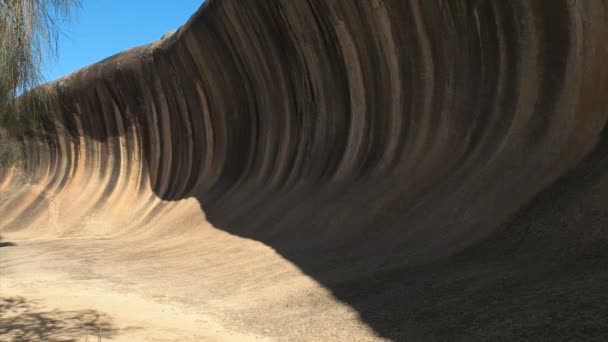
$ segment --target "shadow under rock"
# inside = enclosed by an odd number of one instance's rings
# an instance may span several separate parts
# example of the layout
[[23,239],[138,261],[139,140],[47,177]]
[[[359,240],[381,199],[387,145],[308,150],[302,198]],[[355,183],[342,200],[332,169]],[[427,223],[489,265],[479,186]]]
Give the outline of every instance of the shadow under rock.
[[12,242],[4,241],[3,242],[3,238],[1,235],[0,238],[0,248],[3,247],[7,247],[16,246],[18,245]]

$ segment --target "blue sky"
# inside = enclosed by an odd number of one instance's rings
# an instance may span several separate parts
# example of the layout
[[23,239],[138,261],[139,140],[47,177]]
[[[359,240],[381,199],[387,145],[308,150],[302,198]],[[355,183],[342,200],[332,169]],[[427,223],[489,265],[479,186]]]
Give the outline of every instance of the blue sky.
[[145,44],[160,38],[163,33],[177,28],[184,23],[202,4],[204,0],[83,0],[83,5],[71,25],[63,27],[63,33],[60,38],[58,57],[53,61],[49,61],[45,69],[45,76],[47,81],[54,80],[82,67],[100,60],[131,47]]

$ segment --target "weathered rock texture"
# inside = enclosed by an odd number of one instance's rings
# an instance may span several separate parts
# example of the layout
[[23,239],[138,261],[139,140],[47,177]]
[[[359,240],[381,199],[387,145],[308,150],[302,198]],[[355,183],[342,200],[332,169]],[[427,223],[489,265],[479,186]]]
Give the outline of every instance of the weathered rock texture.
[[[399,338],[401,310],[391,302],[405,299],[398,289],[405,267],[426,265],[443,257],[461,255],[470,264],[500,260],[527,275],[529,264],[557,265],[605,259],[608,242],[608,189],[605,183],[608,136],[602,135],[608,115],[608,1],[520,1],[324,0],[295,1],[209,0],[179,31],[153,44],[125,51],[59,80],[62,105],[52,112],[42,138],[26,139],[28,177],[43,190],[39,196],[23,195],[6,204],[1,225],[6,232],[37,226],[41,234],[76,234],[87,217],[100,217],[111,227],[110,234],[151,234],[146,230],[152,221],[158,235],[184,234],[199,227],[201,210],[216,228],[266,243],[353,306],[381,336]],[[394,275],[372,286],[389,294],[380,310],[374,296],[365,299],[352,294],[381,269]],[[339,268],[348,269],[350,282],[330,275]],[[179,207],[182,199],[195,198],[201,206]],[[5,172],[4,188],[16,179]],[[61,195],[70,201],[54,202]],[[542,302],[530,309],[546,308]]]

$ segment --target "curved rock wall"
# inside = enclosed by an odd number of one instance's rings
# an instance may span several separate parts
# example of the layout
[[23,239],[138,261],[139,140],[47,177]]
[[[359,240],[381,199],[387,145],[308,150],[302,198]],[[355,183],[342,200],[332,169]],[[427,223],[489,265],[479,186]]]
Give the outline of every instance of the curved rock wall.
[[61,104],[52,113],[41,138],[26,139],[27,177],[38,190],[21,192],[4,205],[2,229],[16,231],[34,227],[42,234],[78,234],[86,220],[104,220],[110,234],[146,234],[151,221],[159,234],[188,233],[208,220],[219,229],[265,242],[285,254],[343,250],[350,258],[376,256],[407,264],[426,262],[457,252],[489,236],[547,186],[574,167],[595,147],[608,117],[608,65],[608,4],[604,1],[423,1],[419,0],[295,1],[210,0],[176,33],[150,45],[132,49],[78,71],[56,82],[61,92]]

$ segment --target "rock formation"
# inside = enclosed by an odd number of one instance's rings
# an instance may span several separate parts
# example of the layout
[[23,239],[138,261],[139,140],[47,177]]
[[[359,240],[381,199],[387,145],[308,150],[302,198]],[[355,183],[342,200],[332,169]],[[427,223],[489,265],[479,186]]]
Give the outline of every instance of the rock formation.
[[[363,318],[384,337],[401,336],[396,318],[373,315],[374,297],[363,303],[347,292],[356,287],[332,278],[332,269],[349,268],[351,285],[378,274],[393,274],[381,284],[399,284],[404,271],[462,258],[467,266],[499,259],[522,274],[536,274],[529,264],[550,265],[592,259],[606,261],[608,211],[604,204],[608,196],[605,179],[608,136],[603,134],[608,114],[608,1],[577,1],[312,0],[300,1],[208,0],[176,33],[149,45],[131,49],[73,73],[55,83],[60,92],[60,103],[48,115],[43,130],[23,140],[27,156],[25,175],[41,191],[23,193],[4,204],[0,228],[6,232],[34,229],[42,235],[77,234],[84,220],[95,215],[112,227],[107,233],[118,237],[144,233],[167,236],[199,229],[201,212],[215,228],[267,244],[358,310]],[[12,172],[4,171],[0,191],[20,182]],[[200,206],[182,205],[183,200],[195,198]]]

